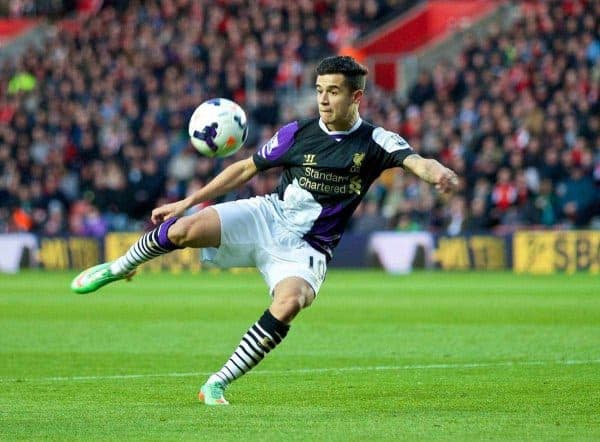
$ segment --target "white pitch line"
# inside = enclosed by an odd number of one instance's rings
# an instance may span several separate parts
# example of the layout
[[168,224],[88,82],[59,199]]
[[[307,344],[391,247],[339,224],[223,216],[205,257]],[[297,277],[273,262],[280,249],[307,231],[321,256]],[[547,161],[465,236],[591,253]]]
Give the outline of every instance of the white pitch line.
[[[532,361],[507,361],[472,363],[440,364],[421,364],[386,366],[361,366],[330,368],[312,368],[281,370],[258,370],[251,373],[255,375],[278,375],[335,372],[370,371],[422,370],[437,369],[466,369],[511,366],[517,366],[581,365],[600,364],[600,358],[590,360],[566,360],[546,361],[542,360]],[[132,379],[147,378],[167,378],[209,376],[213,372],[178,372],[171,373],[107,375],[83,376],[62,376],[35,378],[13,379],[0,378],[0,383],[21,382],[64,382],[75,381]]]

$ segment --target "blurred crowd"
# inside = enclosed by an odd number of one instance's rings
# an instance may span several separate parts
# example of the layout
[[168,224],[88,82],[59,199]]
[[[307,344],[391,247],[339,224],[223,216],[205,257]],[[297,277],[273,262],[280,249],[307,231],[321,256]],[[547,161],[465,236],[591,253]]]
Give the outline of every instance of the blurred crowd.
[[0,2],[0,17],[20,18],[25,17],[48,16],[57,16],[64,13],[69,9],[74,8],[78,0],[5,0]]
[[462,192],[442,206],[429,188],[406,174],[390,174],[373,196],[375,203],[366,203],[362,209],[367,218],[358,213],[355,224],[359,229],[385,226],[403,230],[431,229],[449,234],[486,231],[509,232],[524,226],[544,228],[551,226],[565,228],[600,227],[600,2],[571,0],[522,3],[520,18],[507,30],[492,26],[486,39],[478,40],[467,36],[461,56],[456,61],[438,63],[431,72],[422,72],[410,92],[408,103],[398,103],[381,93],[371,94],[363,116],[400,133],[423,155],[435,157],[458,172],[462,178]]
[[[181,198],[203,185],[228,164],[251,153],[270,138],[281,123],[316,113],[314,108],[305,110],[279,98],[299,90],[320,58],[335,53],[403,2],[370,0],[228,1],[159,0],[126,2],[129,7],[106,7],[80,24],[58,29],[40,51],[29,50],[19,59],[0,64],[0,232],[27,231],[49,235],[73,234],[101,236],[108,231],[143,229],[152,207]],[[446,202],[428,186],[400,170],[388,171],[372,188],[351,223],[356,233],[379,229],[428,230],[456,234],[468,231],[509,230],[519,226],[591,226],[599,213],[600,157],[600,2],[570,0],[530,3],[510,31],[493,28],[486,40],[467,39],[461,56],[422,73],[405,101],[370,85],[361,108],[361,117],[400,133],[423,155],[437,158],[461,174],[463,190]],[[216,95],[237,100],[249,113],[251,131],[246,147],[232,158],[217,161],[202,157],[189,146],[186,123],[196,105]],[[256,176],[247,186],[224,198],[232,199],[270,192],[278,182],[277,170]]]
[[[106,7],[79,23],[71,21],[48,38],[42,50],[30,50],[17,60],[0,65],[0,231],[31,231],[51,235],[65,233],[101,235],[104,231],[140,228],[154,205],[181,198],[208,181],[227,163],[249,154],[272,135],[281,121],[299,117],[293,106],[281,108],[276,96],[297,85],[314,61],[334,51],[362,28],[349,22],[353,16],[373,21],[389,9],[384,2],[302,0],[297,2],[234,0],[221,2],[182,0],[120,1],[118,7]],[[217,162],[199,156],[189,145],[186,122],[196,106],[204,100],[217,96],[232,98],[249,111],[251,132],[247,147],[236,158]],[[273,174],[265,174],[237,193],[242,196],[265,192],[274,187]],[[246,97],[246,83],[251,80],[255,85],[255,97]]]

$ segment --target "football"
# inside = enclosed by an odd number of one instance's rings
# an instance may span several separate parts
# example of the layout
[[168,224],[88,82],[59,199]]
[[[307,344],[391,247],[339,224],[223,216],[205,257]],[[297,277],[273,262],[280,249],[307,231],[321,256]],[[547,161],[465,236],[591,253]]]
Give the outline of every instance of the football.
[[243,145],[248,135],[248,126],[245,112],[236,102],[223,98],[214,98],[204,102],[197,107],[190,118],[188,130],[192,145],[202,154],[209,157],[226,157],[236,153]]

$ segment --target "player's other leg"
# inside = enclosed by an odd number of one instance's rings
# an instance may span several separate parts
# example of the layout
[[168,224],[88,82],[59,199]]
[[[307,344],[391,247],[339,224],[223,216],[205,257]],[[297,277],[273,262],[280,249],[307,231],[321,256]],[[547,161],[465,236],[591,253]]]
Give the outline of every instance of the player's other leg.
[[193,215],[169,219],[145,234],[122,256],[114,261],[101,264],[87,269],[80,273],[71,283],[71,288],[75,293],[83,294],[95,291],[107,284],[118,280],[131,278],[137,267],[143,263],[174,250],[187,247],[218,247],[220,243],[220,222],[219,217],[215,210],[209,207]]
[[238,346],[227,362],[217,373],[213,374],[201,388],[199,394],[199,400],[208,405],[227,405],[228,403],[224,396],[224,391],[229,384],[245,374],[258,364],[268,353],[279,345],[287,335],[291,322],[302,309],[310,306],[315,298],[315,292],[309,283],[299,277],[289,277],[284,279],[275,286],[272,304],[263,314],[259,320],[248,329]]

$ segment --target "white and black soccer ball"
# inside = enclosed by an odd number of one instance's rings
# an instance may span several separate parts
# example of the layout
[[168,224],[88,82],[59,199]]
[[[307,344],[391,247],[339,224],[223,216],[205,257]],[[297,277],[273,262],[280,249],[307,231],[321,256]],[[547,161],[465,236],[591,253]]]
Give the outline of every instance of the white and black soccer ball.
[[246,140],[248,131],[247,117],[244,111],[236,102],[223,98],[214,98],[206,101],[197,107],[190,118],[188,130],[191,142],[198,151],[207,157],[227,157],[238,151],[243,145]]

